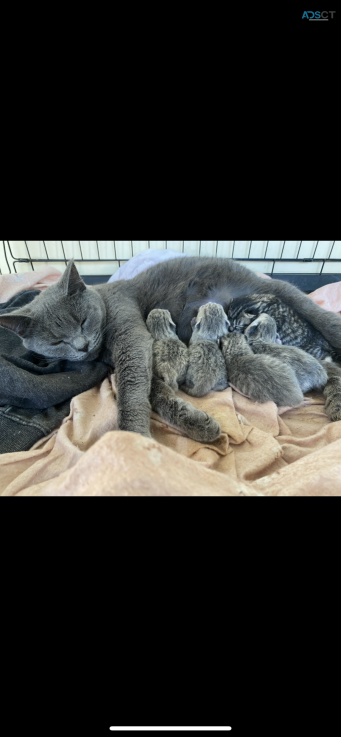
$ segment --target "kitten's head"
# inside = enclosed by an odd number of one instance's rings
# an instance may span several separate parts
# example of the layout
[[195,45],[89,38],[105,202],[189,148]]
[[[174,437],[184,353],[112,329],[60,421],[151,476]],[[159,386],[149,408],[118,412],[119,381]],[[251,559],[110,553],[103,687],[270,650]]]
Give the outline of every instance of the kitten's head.
[[252,353],[244,335],[236,333],[230,333],[221,339],[221,348],[224,358],[228,360],[239,355],[246,355]]
[[200,306],[197,317],[192,319],[192,324],[193,333],[190,342],[191,344],[201,340],[208,340],[219,343],[221,337],[228,333],[230,323],[222,306],[216,303],[210,303]]
[[255,313],[253,314],[242,311],[239,315],[231,319],[230,329],[229,327],[230,332],[244,333],[246,329],[255,319]]
[[176,335],[176,326],[172,319],[170,312],[168,310],[160,309],[155,309],[150,312],[146,321],[147,329],[155,340],[159,340],[178,337]]
[[102,346],[102,338],[106,320],[106,312],[104,303],[98,293],[92,289],[88,289],[79,275],[75,265],[71,260],[59,282],[47,289],[35,298],[30,304],[7,315],[0,315],[0,325],[13,331],[21,337],[26,348],[34,352],[52,359],[66,359],[71,361],[92,360],[97,357]]
[[245,329],[245,335],[248,340],[255,342],[259,340],[267,342],[276,342],[279,337],[277,331],[276,322],[273,317],[265,313],[262,313]]
[[244,296],[232,299],[228,309],[228,317],[231,324],[230,331],[243,333],[248,326],[259,316],[268,305],[276,302],[277,298],[272,295],[266,294],[264,295],[254,295]]

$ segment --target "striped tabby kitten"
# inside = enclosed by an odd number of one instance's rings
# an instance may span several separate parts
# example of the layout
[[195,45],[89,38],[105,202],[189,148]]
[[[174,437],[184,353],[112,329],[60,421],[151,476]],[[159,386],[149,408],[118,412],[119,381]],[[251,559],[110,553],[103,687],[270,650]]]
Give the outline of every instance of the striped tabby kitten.
[[283,345],[298,347],[320,360],[330,357],[336,360],[341,360],[341,353],[333,348],[329,341],[308,322],[295,311],[276,296],[269,294],[252,295],[234,298],[229,306],[228,315],[231,324],[230,331],[244,333],[247,326],[251,324],[260,314],[265,313],[269,315],[275,320],[279,339]]

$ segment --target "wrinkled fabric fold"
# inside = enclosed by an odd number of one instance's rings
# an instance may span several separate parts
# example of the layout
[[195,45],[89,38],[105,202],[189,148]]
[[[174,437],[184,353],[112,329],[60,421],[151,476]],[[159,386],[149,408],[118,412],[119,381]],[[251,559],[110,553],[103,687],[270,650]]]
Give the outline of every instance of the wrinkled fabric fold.
[[[111,376],[97,386],[73,399],[68,417],[64,419],[61,427],[39,441],[27,453],[10,453],[0,456],[0,496],[272,496],[319,495],[339,496],[341,492],[341,422],[331,423],[324,413],[324,397],[314,392],[300,408],[279,408],[272,402],[258,405],[229,388],[222,392],[213,392],[200,399],[192,398],[194,406],[209,413],[221,423],[222,435],[213,443],[201,443],[193,441],[153,412],[151,419],[152,440],[136,434],[118,431],[115,376]],[[188,397],[179,390],[178,395],[187,401]]]

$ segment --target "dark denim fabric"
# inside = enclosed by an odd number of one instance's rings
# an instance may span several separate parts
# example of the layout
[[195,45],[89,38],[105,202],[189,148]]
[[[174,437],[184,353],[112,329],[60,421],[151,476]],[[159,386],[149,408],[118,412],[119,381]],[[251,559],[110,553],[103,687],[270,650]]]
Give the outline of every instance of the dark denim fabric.
[[[0,326],[0,453],[14,452],[28,450],[34,443],[54,430],[70,412],[70,401],[74,396],[90,389],[103,380],[108,372],[108,366],[100,361],[86,362],[73,362],[62,360],[50,360],[25,349],[21,339],[15,333]],[[39,290],[21,292],[6,303],[0,304],[0,314],[9,313],[29,303],[38,295]]]

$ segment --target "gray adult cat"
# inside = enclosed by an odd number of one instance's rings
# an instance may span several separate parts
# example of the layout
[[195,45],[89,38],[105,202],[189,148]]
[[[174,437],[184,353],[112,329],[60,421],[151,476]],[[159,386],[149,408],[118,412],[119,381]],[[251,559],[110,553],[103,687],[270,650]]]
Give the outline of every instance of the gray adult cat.
[[[128,281],[122,281],[86,288],[74,264],[70,262],[61,280],[40,294],[30,305],[30,309],[24,308],[15,313],[0,316],[0,324],[18,333],[23,339],[26,347],[46,356],[76,360],[101,356],[110,365],[115,367],[118,386],[118,423],[121,430],[138,432],[150,437],[150,396],[152,375],[152,338],[146,327],[146,319],[151,310],[157,308],[168,309],[177,327],[179,338],[188,344],[192,332],[191,323],[201,305],[211,301],[216,302],[227,308],[232,299],[245,295],[270,293],[278,297],[324,336],[334,348],[341,352],[341,316],[323,310],[291,284],[277,280],[264,280],[232,259],[198,258],[172,259],[157,265]],[[334,391],[330,401],[329,410],[332,419],[341,419],[341,388]]]

